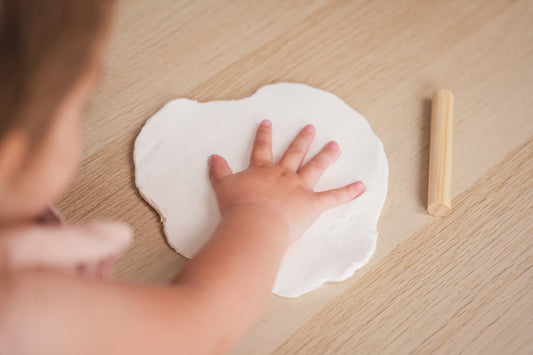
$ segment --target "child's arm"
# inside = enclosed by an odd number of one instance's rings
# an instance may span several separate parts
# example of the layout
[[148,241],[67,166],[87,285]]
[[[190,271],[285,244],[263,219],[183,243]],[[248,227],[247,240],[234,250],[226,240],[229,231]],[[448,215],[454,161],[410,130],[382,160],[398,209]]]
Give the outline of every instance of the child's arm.
[[304,167],[300,167],[314,135],[313,127],[302,130],[278,165],[272,162],[271,143],[271,126],[266,122],[259,127],[253,150],[250,169],[233,175],[222,157],[210,158],[210,177],[216,192],[223,218],[210,241],[180,272],[173,287],[162,287],[116,283],[105,283],[45,272],[26,272],[15,275],[2,286],[3,292],[0,296],[0,348],[13,352],[48,353],[218,353],[225,352],[235,344],[257,317],[268,299],[280,262],[291,239],[295,239],[326,209],[353,199],[363,192],[362,183],[356,183],[333,191],[314,193],[311,189],[321,175],[338,154],[338,146],[330,144]]
[[298,238],[324,210],[349,201],[360,195],[365,190],[361,182],[335,190],[319,193],[312,192],[313,187],[330,164],[337,158],[339,151],[336,143],[327,144],[322,151],[303,167],[302,163],[315,135],[314,126],[306,126],[292,143],[278,164],[273,164],[272,149],[272,129],[270,121],[265,121],[258,127],[249,168],[241,173],[233,174],[223,157],[215,156],[210,157],[210,178],[216,193],[223,219],[208,245],[183,268],[176,281],[183,284],[190,283],[202,288],[210,295],[214,295],[212,302],[221,305],[216,309],[222,313],[220,319],[225,321],[231,329],[226,340],[228,345],[233,345],[258,316],[268,299],[282,258],[291,240]]

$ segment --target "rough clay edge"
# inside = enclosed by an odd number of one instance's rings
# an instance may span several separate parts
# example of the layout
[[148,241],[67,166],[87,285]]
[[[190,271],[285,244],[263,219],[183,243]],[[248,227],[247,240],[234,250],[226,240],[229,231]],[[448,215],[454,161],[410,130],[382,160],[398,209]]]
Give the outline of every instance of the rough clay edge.
[[[202,102],[185,98],[180,98],[169,101],[157,111],[146,121],[135,139],[133,156],[134,164],[134,170],[136,170],[136,160],[137,142],[143,131],[154,117],[168,105],[179,100],[185,100],[194,103],[210,103],[223,101],[230,102],[248,100],[266,88],[273,85],[286,84],[304,86],[321,91],[337,99],[364,118],[367,125],[371,132],[379,141],[380,147],[387,162],[387,183],[385,197],[381,205],[378,216],[376,219],[376,227],[385,204],[388,193],[389,165],[387,156],[384,149],[384,145],[380,138],[376,135],[367,119],[354,109],[338,96],[328,91],[301,83],[285,82],[279,82],[266,85],[261,87],[251,95],[241,99],[227,100],[217,100]],[[374,242],[372,250],[368,253],[363,261],[352,264],[340,277],[334,277],[332,276],[319,278],[316,283],[304,283],[309,287],[303,287],[294,295],[290,296],[282,294],[277,291],[272,290],[272,293],[280,297],[288,299],[292,299],[313,291],[326,283],[341,282],[346,280],[354,275],[356,271],[368,263],[376,249],[379,232],[374,235]],[[157,212],[160,217],[160,221],[162,224],[166,242],[173,250],[185,258],[190,259],[178,247],[171,243],[167,232],[166,223],[167,217],[164,211],[152,200],[145,195],[139,185],[137,179],[137,175],[135,172],[135,184],[139,193],[148,204]]]

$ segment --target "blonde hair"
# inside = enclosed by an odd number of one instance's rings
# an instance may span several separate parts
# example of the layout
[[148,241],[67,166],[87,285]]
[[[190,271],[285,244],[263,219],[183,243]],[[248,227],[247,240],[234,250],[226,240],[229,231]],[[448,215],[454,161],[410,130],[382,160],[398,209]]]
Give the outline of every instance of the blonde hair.
[[[57,108],[68,93],[92,63],[96,60],[97,50],[109,30],[113,11],[113,0],[54,0],[46,1],[24,0],[0,0],[0,142],[10,130],[21,128],[27,131],[35,145],[44,136]],[[0,244],[0,301],[11,280],[7,253]]]
[[56,0],[46,1],[24,0],[0,0],[0,79],[0,141],[12,128],[19,127],[31,132],[31,137],[37,139],[44,134],[55,111],[68,92],[95,59],[95,50],[107,33],[111,22],[114,0]]

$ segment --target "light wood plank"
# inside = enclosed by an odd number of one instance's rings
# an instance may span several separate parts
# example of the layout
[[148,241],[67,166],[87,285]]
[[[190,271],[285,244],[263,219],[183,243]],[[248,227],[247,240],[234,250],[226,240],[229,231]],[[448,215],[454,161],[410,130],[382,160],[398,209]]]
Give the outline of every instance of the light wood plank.
[[[290,335],[303,326],[306,331],[295,333],[296,339],[314,331],[311,319],[333,307],[332,300],[343,299],[347,292],[384,263],[396,249],[404,246],[421,227],[434,221],[426,212],[430,104],[429,99],[436,87],[448,87],[455,95],[453,198],[463,194],[491,169],[531,139],[533,132],[533,28],[533,2],[526,0],[465,1],[457,0],[344,1],[308,0],[254,2],[243,0],[162,1],[133,0],[121,2],[106,64],[107,74],[91,108],[83,119],[84,149],[83,160],[74,182],[58,204],[70,222],[81,222],[96,219],[120,219],[133,226],[136,236],[134,244],[119,262],[116,274],[120,279],[156,283],[168,282],[185,261],[164,243],[158,215],[145,204],[134,187],[132,153],[134,139],[147,118],[168,100],[183,96],[199,100],[234,99],[250,95],[261,86],[276,81],[304,82],[333,92],[365,116],[384,143],[390,166],[390,191],[378,228],[380,233],[377,250],[370,263],[345,282],[327,285],[293,301],[273,296],[261,319],[235,350],[235,354],[268,354],[280,346],[292,346]],[[504,303],[493,304],[494,313],[500,317],[496,327],[487,331],[511,341],[519,328],[530,326],[523,318],[515,318],[507,309]],[[531,308],[526,294],[518,292],[511,294],[517,305]],[[341,351],[351,342],[336,343]],[[454,304],[450,295],[442,301]],[[422,339],[412,333],[413,343]],[[429,324],[439,324],[437,316]],[[331,334],[323,328],[324,337]]]
[[455,200],[455,206],[450,215],[443,219],[433,219],[399,246],[356,283],[328,304],[273,353],[279,354],[430,353],[533,353],[533,225],[533,138],[514,152]]

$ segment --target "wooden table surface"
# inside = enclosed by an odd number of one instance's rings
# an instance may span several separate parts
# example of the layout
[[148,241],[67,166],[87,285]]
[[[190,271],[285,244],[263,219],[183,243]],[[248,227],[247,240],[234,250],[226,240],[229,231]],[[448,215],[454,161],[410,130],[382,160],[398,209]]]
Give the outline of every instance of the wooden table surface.
[[[107,74],[83,122],[84,150],[82,163],[74,182],[58,205],[71,222],[116,218],[132,225],[137,235],[133,246],[119,262],[116,274],[120,279],[154,283],[168,283],[185,261],[166,246],[157,214],[144,202],[134,187],[132,144],[145,120],[169,100],[182,96],[203,101],[246,97],[265,84],[282,81],[301,82],[333,92],[365,116],[384,143],[390,166],[390,190],[378,227],[378,247],[370,262],[346,282],[329,284],[292,301],[273,296],[262,317],[233,353],[238,354],[328,354],[433,352],[442,353],[533,353],[533,0],[520,1],[436,1],[220,0],[214,1],[130,0],[121,2],[106,61]],[[426,214],[430,96],[439,87],[449,88],[455,95],[453,194],[455,208],[449,216],[440,219]]]

